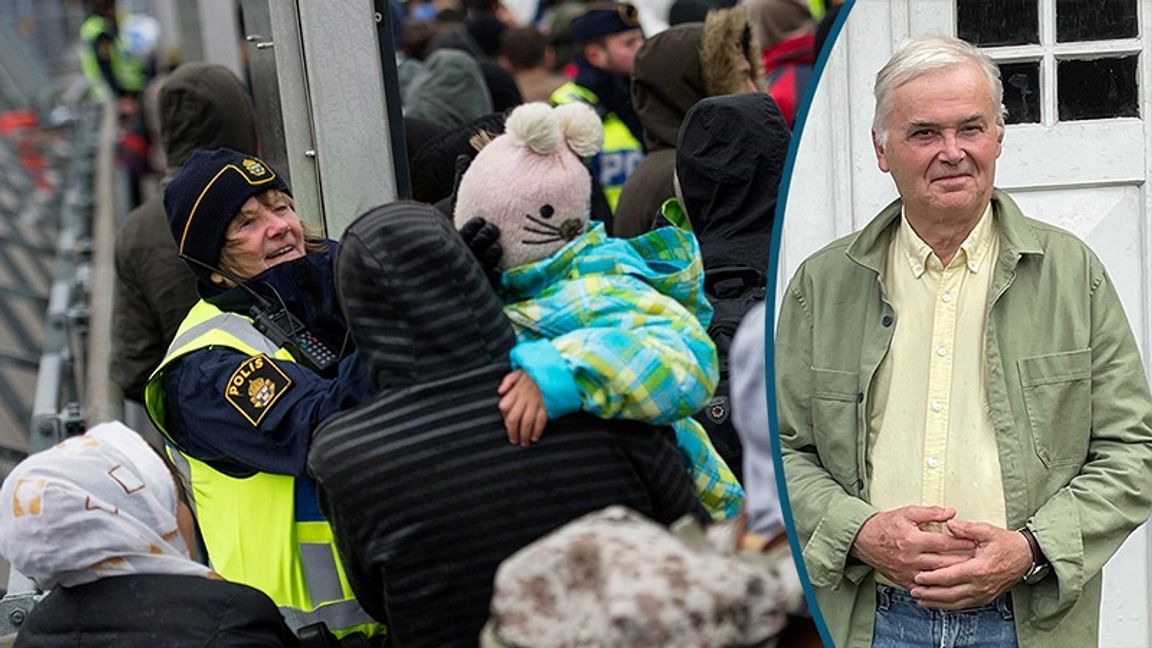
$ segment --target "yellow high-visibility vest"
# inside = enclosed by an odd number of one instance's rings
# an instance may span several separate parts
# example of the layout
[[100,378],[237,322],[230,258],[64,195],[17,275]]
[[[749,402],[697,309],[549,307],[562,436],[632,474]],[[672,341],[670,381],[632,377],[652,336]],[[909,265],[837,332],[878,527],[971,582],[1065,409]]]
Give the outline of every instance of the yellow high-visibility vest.
[[223,311],[201,299],[188,313],[159,367],[151,375],[145,389],[145,405],[153,423],[169,442],[167,451],[191,487],[191,501],[212,568],[225,579],[254,587],[268,595],[279,607],[289,626],[294,630],[323,620],[334,634],[342,636],[358,631],[370,636],[383,633],[385,628],[369,617],[356,602],[339,559],[328,522],[296,520],[294,476],[259,472],[244,478],[230,477],[182,451],[165,428],[163,371],[173,361],[189,353],[212,346],[229,348],[251,356],[262,354],[287,362],[295,362],[289,353],[257,331],[248,317]]
[[[618,202],[621,191],[628,177],[644,157],[643,148],[640,142],[632,133],[626,124],[613,112],[601,113],[605,137],[603,150],[592,158],[593,169],[603,189],[610,208],[614,211]],[[550,102],[555,106],[576,102],[586,103],[596,108],[599,102],[598,97],[588,89],[570,81],[555,90],[550,97]]]
[[[80,51],[82,70],[89,82],[93,98],[98,101],[105,101],[113,98],[111,90],[103,76],[95,50],[96,39],[100,34],[113,32],[113,22],[102,16],[94,15],[85,20],[81,27],[80,36],[83,42]],[[130,91],[139,92],[143,90],[144,82],[142,73],[138,62],[126,52],[118,37],[113,43],[110,54],[110,61],[112,72],[120,86]]]

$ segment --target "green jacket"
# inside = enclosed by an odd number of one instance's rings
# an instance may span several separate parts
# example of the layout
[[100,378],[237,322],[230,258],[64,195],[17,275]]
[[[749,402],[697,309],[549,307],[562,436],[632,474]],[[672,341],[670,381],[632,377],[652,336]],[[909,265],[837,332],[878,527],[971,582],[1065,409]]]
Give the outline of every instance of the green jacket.
[[[1097,645],[1102,567],[1133,529],[1148,518],[1152,504],[1152,399],[1135,342],[1116,291],[1099,260],[1082,242],[1063,230],[1025,217],[1008,196],[997,189],[992,200],[1002,239],[990,293],[986,345],[988,401],[997,436],[1009,528],[1030,525],[1054,570],[1035,586],[1020,584],[1011,590],[1020,647],[1085,648]],[[778,324],[776,361],[780,434],[787,485],[803,556],[823,614],[837,648],[870,647],[875,607],[873,568],[848,557],[852,542],[865,520],[878,511],[860,496],[867,491],[865,452],[871,381],[887,350],[899,316],[885,299],[883,278],[888,242],[901,213],[897,200],[858,233],[831,244],[804,261],[785,293]]]

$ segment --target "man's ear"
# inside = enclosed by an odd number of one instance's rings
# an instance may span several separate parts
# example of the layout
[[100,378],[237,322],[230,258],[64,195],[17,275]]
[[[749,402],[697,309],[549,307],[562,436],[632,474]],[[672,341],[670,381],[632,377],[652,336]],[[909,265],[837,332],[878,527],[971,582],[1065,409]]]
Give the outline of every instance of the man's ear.
[[883,146],[880,141],[880,137],[876,130],[872,129],[871,133],[872,141],[877,159],[878,165],[881,171],[887,173],[889,172],[889,168]]
[[607,53],[605,48],[601,45],[594,43],[583,45],[583,54],[585,59],[593,66],[602,70],[607,64]]

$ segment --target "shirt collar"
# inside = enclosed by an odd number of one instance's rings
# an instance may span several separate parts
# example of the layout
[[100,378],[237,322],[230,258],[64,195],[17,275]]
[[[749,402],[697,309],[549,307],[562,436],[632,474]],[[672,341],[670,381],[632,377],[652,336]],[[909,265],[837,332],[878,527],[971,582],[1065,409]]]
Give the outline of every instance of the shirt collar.
[[[939,270],[942,268],[931,247],[920,238],[909,224],[903,207],[901,207],[900,224],[895,234],[895,247],[904,256],[914,277],[919,279],[927,269],[932,268]],[[963,260],[970,272],[977,273],[981,261],[988,250],[993,234],[992,206],[989,202],[976,225],[959,247],[952,263]]]

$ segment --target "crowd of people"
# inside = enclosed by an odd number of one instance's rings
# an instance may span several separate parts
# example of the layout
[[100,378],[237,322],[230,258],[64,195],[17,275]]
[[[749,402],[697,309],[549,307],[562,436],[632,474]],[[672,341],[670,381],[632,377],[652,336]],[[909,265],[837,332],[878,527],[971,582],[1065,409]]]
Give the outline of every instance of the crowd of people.
[[[210,645],[575,646],[790,646],[813,642],[775,488],[765,390],[765,289],[777,195],[800,96],[822,36],[806,2],[678,0],[667,12],[668,29],[647,36],[631,3],[542,3],[534,25],[519,25],[499,3],[392,6],[412,196],[367,210],[333,241],[305,225],[283,175],[259,158],[253,112],[244,84],[221,66],[188,63],[169,75],[155,99],[168,166],[161,194],[129,214],[116,246],[119,277],[116,381],[145,407],[164,440],[160,455],[120,424],[101,425],[21,464],[0,490],[0,552],[48,593],[17,639],[18,646],[117,645],[159,635],[156,645]],[[839,646],[1092,646],[1098,635],[1102,566],[1152,508],[1143,480],[1152,465],[1152,397],[1117,293],[1097,257],[1073,235],[1026,216],[994,180],[1005,132],[1000,71],[979,49],[954,38],[926,37],[906,41],[876,75],[872,139],[878,167],[893,178],[899,198],[860,231],[810,256],[783,293],[776,345],[780,445],[796,535],[826,629]],[[84,27],[92,50],[84,65],[111,98],[129,106],[140,81],[118,51],[107,11]]]
[[[307,225],[318,215],[297,213],[288,181],[261,158],[251,94],[240,79],[219,64],[187,63],[169,72],[153,98],[166,165],[159,190],[125,217],[116,246],[117,283],[113,374],[127,398],[143,404],[163,443],[156,451],[120,423],[106,423],[24,462],[0,491],[0,552],[48,593],[17,638],[17,645],[556,646],[771,646],[788,633],[813,641],[780,515],[769,451],[763,363],[729,362],[731,345],[763,359],[765,277],[775,206],[794,111],[772,97],[760,35],[807,40],[809,70],[815,21],[754,26],[751,6],[680,6],[669,16],[683,23],[647,40],[632,4],[567,3],[541,9],[541,22],[519,26],[499,4],[392,7],[412,196],[368,210],[334,241]],[[101,2],[90,72],[127,106],[141,89],[120,84],[114,3]],[[807,3],[761,1],[761,14],[796,13]]]

